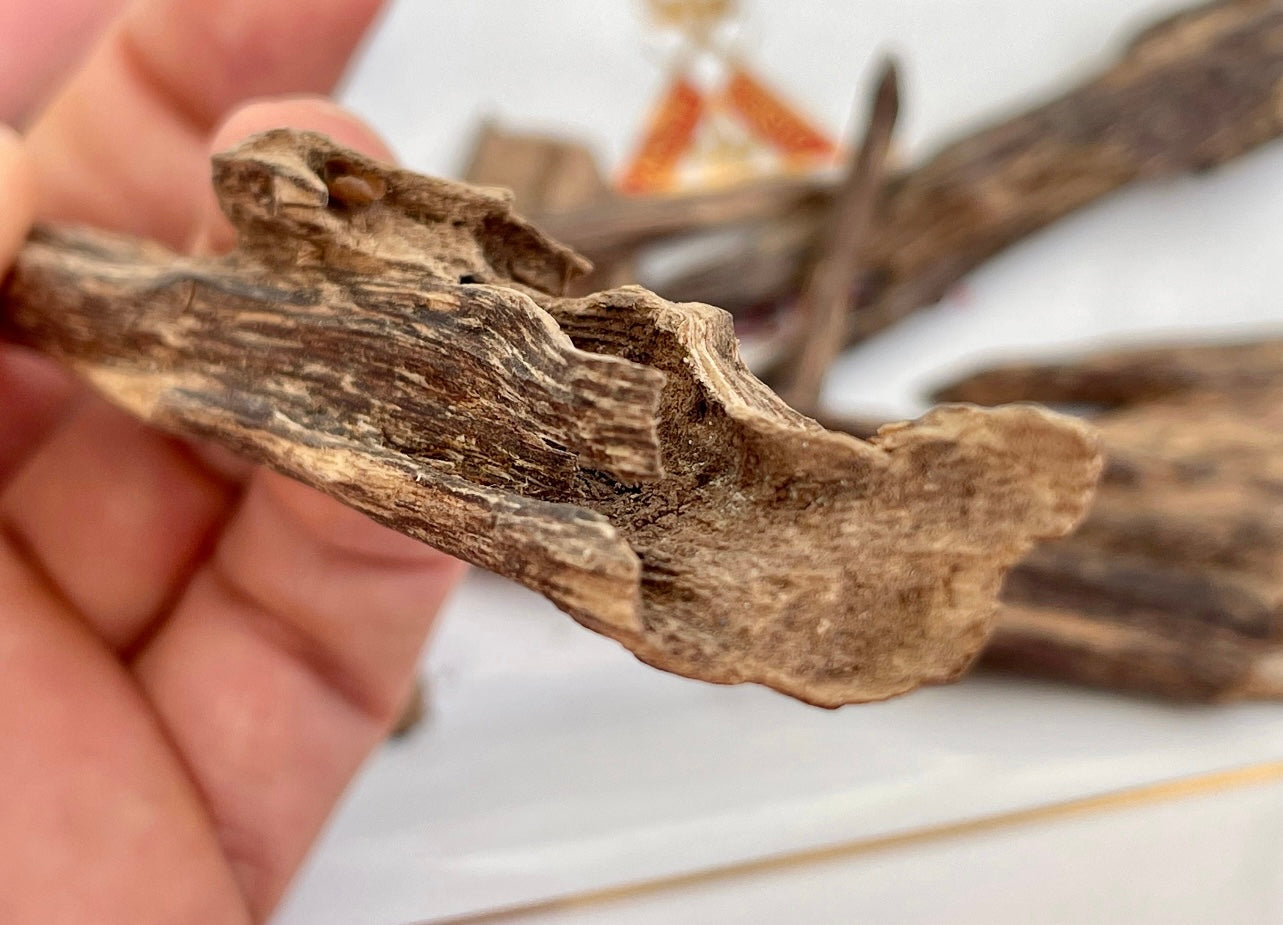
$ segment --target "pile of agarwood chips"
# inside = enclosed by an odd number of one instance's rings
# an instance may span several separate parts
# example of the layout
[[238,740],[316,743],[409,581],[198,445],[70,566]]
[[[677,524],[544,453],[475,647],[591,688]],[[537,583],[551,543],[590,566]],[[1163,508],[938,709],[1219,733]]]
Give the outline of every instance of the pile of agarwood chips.
[[[584,291],[639,279],[669,299],[709,302],[734,312],[753,369],[797,408],[833,428],[868,436],[878,425],[834,418],[819,404],[824,372],[842,349],[937,301],[970,270],[1015,241],[1128,184],[1207,169],[1252,150],[1283,132],[1283,3],[1218,0],[1161,21],[1138,35],[1108,69],[1050,101],[962,138],[920,165],[894,170],[886,161],[899,98],[894,64],[884,69],[848,170],[842,178],[768,178],[717,191],[648,198],[612,194],[587,148],[570,140],[511,133],[489,123],[478,135],[466,179],[515,190],[517,207],[595,263]],[[1283,343],[1283,339],[1112,352],[1057,365],[1017,365],[981,372],[940,390],[934,398],[987,405],[1026,400],[1073,406],[1102,432],[1108,465],[1086,523],[1069,537],[1037,548],[1007,576],[997,630],[980,660],[981,666],[1181,700],[1283,699]],[[639,273],[652,249],[705,238],[720,234],[723,246],[692,251],[681,272],[653,279]]]

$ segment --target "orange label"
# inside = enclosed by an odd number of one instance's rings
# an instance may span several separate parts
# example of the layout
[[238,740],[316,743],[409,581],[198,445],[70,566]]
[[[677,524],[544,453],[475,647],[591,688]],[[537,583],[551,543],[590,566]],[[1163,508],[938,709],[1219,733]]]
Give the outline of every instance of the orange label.
[[619,183],[620,188],[624,193],[641,194],[661,192],[672,188],[675,183],[678,165],[692,144],[696,128],[704,113],[704,100],[697,88],[685,78],[678,77],[672,84],[659,106],[653,111],[640,147],[625,169]]
[[836,145],[742,67],[735,67],[724,91],[726,105],[739,116],[756,136],[792,158],[814,159],[818,160],[833,157]]

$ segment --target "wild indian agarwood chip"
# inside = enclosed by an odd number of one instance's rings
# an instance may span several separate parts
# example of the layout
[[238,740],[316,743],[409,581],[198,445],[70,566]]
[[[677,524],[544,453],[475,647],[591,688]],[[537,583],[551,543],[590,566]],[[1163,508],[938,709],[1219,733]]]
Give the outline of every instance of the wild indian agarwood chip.
[[390,168],[315,135],[278,129],[215,158],[215,186],[240,242],[227,258],[181,258],[157,247],[97,233],[40,230],[23,251],[2,296],[11,335],[63,359],[115,401],[161,427],[217,440],[315,486],[392,527],[540,591],[585,626],[614,638],[657,668],[720,683],[754,681],[824,707],[880,699],[961,675],[987,638],[1002,575],[1038,539],[1063,535],[1083,516],[1101,465],[1091,428],[1035,406],[938,408],[915,423],[887,426],[870,442],[831,432],[788,408],[740,363],[729,314],[706,305],[673,304],[639,288],[620,289],[573,300],[556,295],[586,264],[512,214],[504,195]]
[[948,398],[985,403],[1033,399],[1093,409],[1090,420],[1100,431],[1108,462],[1092,511],[1074,535],[1034,550],[1008,574],[995,632],[983,661],[1010,670],[1184,700],[1283,699],[1283,366],[1283,340],[1265,339],[1234,344],[1206,343],[1108,351],[1064,362],[1016,364],[980,371],[944,389]]

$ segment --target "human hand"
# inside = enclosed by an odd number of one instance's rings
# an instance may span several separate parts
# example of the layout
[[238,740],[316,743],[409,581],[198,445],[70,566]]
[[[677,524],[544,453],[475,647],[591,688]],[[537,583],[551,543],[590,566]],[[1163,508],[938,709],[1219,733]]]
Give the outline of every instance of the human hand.
[[[151,431],[76,386],[44,360],[0,344],[0,743],[0,906],[7,922],[243,923],[263,920],[273,909],[334,803],[366,754],[384,737],[410,687],[419,649],[442,600],[460,573],[460,564],[375,524],[311,490],[213,450]],[[221,115],[244,98],[329,88],[378,4],[372,0],[262,0],[140,0],[126,9],[28,132],[25,157],[15,142],[0,141],[0,275],[25,234],[31,215],[130,231],[177,246],[197,240],[216,247],[228,237],[208,191],[208,152],[255,131],[280,124],[319,130],[378,156],[387,156],[369,132],[330,104],[304,100],[265,102],[243,109],[214,132]]]

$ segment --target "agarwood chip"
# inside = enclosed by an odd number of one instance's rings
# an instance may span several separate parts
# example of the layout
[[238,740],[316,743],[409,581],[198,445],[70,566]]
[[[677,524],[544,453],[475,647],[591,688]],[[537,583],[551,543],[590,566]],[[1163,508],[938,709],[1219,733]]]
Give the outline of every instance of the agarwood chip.
[[62,358],[118,403],[163,428],[215,439],[349,503],[392,527],[542,592],[581,623],[620,641],[645,661],[670,671],[721,683],[755,681],[824,707],[881,698],[961,675],[988,636],[1001,576],[1037,539],[1065,534],[1085,512],[1101,463],[1090,427],[1035,406],[938,408],[917,422],[886,427],[870,442],[831,432],[788,408],[740,363],[729,314],[705,305],[672,303],[631,287],[573,300],[557,297],[584,262],[511,214],[504,196],[387,167],[314,134],[277,130],[256,137],[214,160],[219,199],[239,232],[238,250],[225,258],[180,258],[157,247],[99,234],[40,231],[24,249],[2,297],[12,335]]
[[1091,422],[1099,428],[1107,456],[1106,470],[1090,514],[1074,535],[1035,550],[1008,574],[996,633],[984,660],[1008,669],[1157,694],[1171,699],[1228,700],[1249,697],[1283,699],[1283,419],[1283,340],[1268,339],[1234,344],[1197,344],[1104,352],[1063,363],[1018,364],[981,371],[941,390],[949,398],[981,402],[1035,400],[1095,406]]

